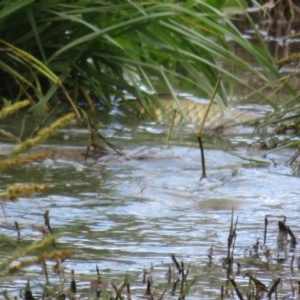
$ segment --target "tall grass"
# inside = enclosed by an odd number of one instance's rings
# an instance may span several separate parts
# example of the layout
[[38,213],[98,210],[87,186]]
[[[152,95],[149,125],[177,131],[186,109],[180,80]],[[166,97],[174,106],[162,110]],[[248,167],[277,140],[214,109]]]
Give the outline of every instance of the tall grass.
[[[25,97],[34,104],[33,109],[43,108],[48,102],[58,103],[67,97],[71,103],[88,102],[105,103],[110,107],[115,100],[125,99],[129,95],[140,100],[149,114],[154,112],[153,105],[161,106],[159,100],[153,92],[169,92],[176,98],[177,91],[191,91],[198,96],[209,98],[219,75],[223,75],[224,81],[237,82],[247,85],[239,76],[223,66],[222,61],[237,66],[258,76],[262,82],[271,87],[274,80],[280,80],[280,74],[273,65],[271,57],[265,52],[256,48],[242,36],[227,16],[231,8],[243,9],[239,1],[230,1],[232,7],[226,7],[226,1],[203,1],[199,0],[181,1],[131,0],[121,1],[85,0],[72,0],[68,1],[46,0],[41,1],[27,0],[6,1],[2,0],[0,6],[0,96],[13,102]],[[228,45],[229,39],[241,45],[263,68],[262,72],[255,71],[250,64],[232,54]],[[227,103],[227,94],[223,85],[219,90],[216,100],[225,107]]]

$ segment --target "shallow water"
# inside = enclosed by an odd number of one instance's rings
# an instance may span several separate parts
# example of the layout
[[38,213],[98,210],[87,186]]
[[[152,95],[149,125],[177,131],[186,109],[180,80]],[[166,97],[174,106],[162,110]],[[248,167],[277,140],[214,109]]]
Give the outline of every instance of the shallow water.
[[[102,134],[123,150],[123,156],[112,153],[95,162],[91,160],[86,163],[62,158],[43,162],[2,172],[1,188],[13,183],[30,182],[41,182],[55,184],[45,195],[6,204],[0,220],[2,233],[16,240],[13,221],[18,221],[21,228],[21,244],[28,240],[38,241],[42,236],[31,225],[43,225],[43,212],[49,208],[52,230],[62,235],[57,240],[58,249],[75,249],[77,254],[64,262],[68,290],[71,269],[75,269],[79,299],[87,299],[89,292],[89,280],[96,279],[96,265],[98,265],[103,279],[108,285],[112,280],[118,285],[127,273],[132,283],[132,294],[139,297],[145,293],[146,285],[142,284],[143,270],[147,269],[153,280],[153,286],[160,294],[168,285],[165,274],[172,263],[171,254],[175,255],[179,261],[192,264],[188,279],[198,276],[187,299],[216,299],[220,297],[221,286],[226,284],[226,271],[221,263],[226,256],[227,242],[232,212],[234,208],[234,218],[238,217],[235,259],[240,262],[243,271],[235,277],[244,294],[249,280],[243,276],[249,270],[269,287],[272,280],[281,277],[283,282],[279,289],[282,295],[291,295],[289,276],[295,282],[300,277],[295,261],[294,274],[290,269],[290,258],[294,253],[298,258],[298,250],[286,254],[289,258],[282,266],[275,261],[278,255],[283,258],[284,253],[277,248],[278,217],[270,218],[266,245],[271,248],[273,260],[267,267],[263,247],[259,252],[259,258],[249,256],[250,249],[258,240],[263,244],[264,221],[265,215],[285,215],[289,226],[297,237],[300,230],[297,218],[299,214],[300,179],[292,174],[291,168],[285,164],[294,151],[287,150],[261,157],[262,152],[245,145],[257,139],[250,128],[242,128],[239,134],[214,134],[208,131],[204,136],[207,178],[201,180],[201,163],[193,126],[183,125],[175,127],[169,147],[165,146],[168,125],[149,122],[141,122],[131,125],[117,118],[112,122],[102,124]],[[38,293],[45,280],[40,266],[33,266],[15,277],[2,279],[1,289],[9,289],[12,295],[17,295],[19,289],[24,289],[26,280],[30,277],[33,290]],[[74,127],[61,132],[54,140],[57,145],[67,139],[70,145],[80,145],[86,138],[86,130]],[[261,159],[266,165],[257,165],[238,157],[232,153]],[[53,263],[49,262],[50,281],[57,284],[59,280],[50,267]],[[178,298],[178,292],[172,297],[169,288],[165,298]],[[3,250],[1,261],[7,259],[7,251]],[[214,258],[209,264],[208,254]],[[7,242],[2,242],[2,246],[7,246]]]

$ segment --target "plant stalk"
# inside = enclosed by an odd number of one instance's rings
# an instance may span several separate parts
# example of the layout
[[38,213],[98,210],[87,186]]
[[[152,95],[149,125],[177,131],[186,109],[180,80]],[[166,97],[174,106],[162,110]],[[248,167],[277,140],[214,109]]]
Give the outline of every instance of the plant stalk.
[[209,104],[206,109],[202,122],[200,124],[199,129],[197,135],[197,139],[198,139],[201,156],[202,168],[202,175],[201,179],[204,178],[206,178],[206,172],[205,161],[204,150],[202,142],[202,133],[204,126],[206,120],[211,107],[215,97],[222,78],[223,77],[219,76],[215,87],[211,98]]

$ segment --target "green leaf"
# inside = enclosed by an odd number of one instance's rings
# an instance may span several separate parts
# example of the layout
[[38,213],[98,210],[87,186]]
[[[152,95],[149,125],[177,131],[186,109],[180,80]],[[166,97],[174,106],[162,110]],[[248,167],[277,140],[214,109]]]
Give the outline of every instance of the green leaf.
[[228,16],[233,16],[237,14],[241,14],[245,13],[248,6],[247,2],[244,0],[225,0],[225,1],[221,8],[225,15]]

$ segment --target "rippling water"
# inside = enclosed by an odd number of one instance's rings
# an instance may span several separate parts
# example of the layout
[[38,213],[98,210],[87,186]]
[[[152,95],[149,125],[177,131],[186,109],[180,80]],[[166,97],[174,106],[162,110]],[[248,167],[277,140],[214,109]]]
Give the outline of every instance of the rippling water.
[[[142,284],[143,270],[147,269],[153,280],[153,286],[160,294],[168,286],[166,274],[171,263],[171,253],[180,261],[191,264],[189,280],[198,275],[187,299],[219,299],[221,286],[226,284],[226,271],[222,266],[222,260],[226,257],[227,241],[232,212],[234,208],[234,218],[238,217],[235,258],[242,265],[242,272],[235,278],[245,294],[248,281],[243,275],[250,270],[269,287],[273,278],[282,277],[283,282],[280,288],[282,295],[291,295],[290,277],[296,282],[299,276],[297,267],[292,274],[288,261],[280,266],[275,260],[279,254],[281,258],[285,254],[277,249],[276,240],[278,232],[277,222],[283,218],[270,218],[267,246],[271,248],[273,261],[268,270],[262,248],[259,258],[250,257],[249,249],[258,239],[263,245],[264,219],[267,214],[287,216],[287,223],[297,236],[300,230],[297,218],[299,214],[299,178],[292,175],[291,168],[284,163],[294,152],[288,151],[268,155],[259,159],[267,161],[265,165],[254,165],[230,153],[259,157],[261,153],[245,146],[247,142],[255,141],[255,135],[245,133],[222,136],[210,133],[204,136],[206,163],[208,177],[201,180],[201,163],[193,126],[176,127],[169,147],[164,146],[168,125],[143,122],[135,126],[115,122],[111,125],[104,125],[103,134],[123,149],[124,157],[113,153],[95,162],[69,161],[64,158],[2,172],[2,187],[17,182],[42,182],[56,184],[47,196],[38,196],[5,205],[1,219],[2,233],[13,238],[16,234],[13,228],[13,221],[18,221],[21,228],[21,240],[40,240],[41,234],[32,229],[31,225],[42,225],[44,210],[49,209],[53,231],[61,234],[57,242],[59,249],[74,248],[77,254],[64,262],[68,289],[70,278],[70,270],[75,269],[80,300],[89,296],[89,279],[96,279],[96,265],[98,265],[104,281],[108,284],[113,280],[118,285],[127,273],[132,281],[132,294],[140,296],[144,294],[146,284]],[[15,277],[2,279],[2,290],[9,289],[13,295],[23,288],[27,279],[31,277],[33,290],[40,290],[39,284],[44,284],[44,277],[40,266],[35,266]],[[62,132],[57,139],[58,143],[68,136],[70,144],[86,139],[84,130],[74,129]],[[58,279],[49,267],[50,282],[58,284]],[[208,258],[212,244],[213,248],[211,265]],[[3,250],[1,260],[9,255]],[[294,254],[299,255],[297,251],[286,255],[290,257]],[[172,298],[169,290],[165,298]]]

